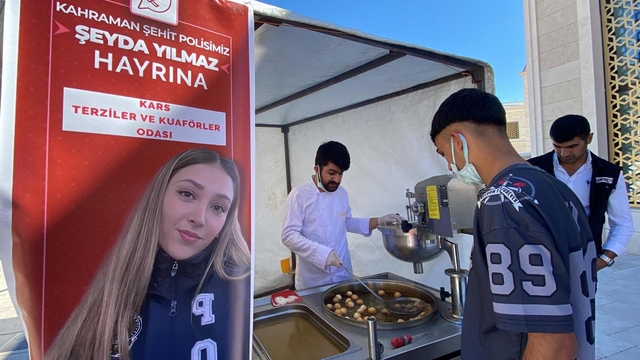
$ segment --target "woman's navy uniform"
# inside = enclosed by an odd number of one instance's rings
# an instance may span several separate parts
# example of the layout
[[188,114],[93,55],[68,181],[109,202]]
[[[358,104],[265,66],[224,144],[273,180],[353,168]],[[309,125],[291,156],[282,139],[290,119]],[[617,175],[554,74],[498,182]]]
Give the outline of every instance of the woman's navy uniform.
[[[161,249],[158,250],[146,298],[139,315],[135,315],[135,324],[130,343],[132,360],[241,360],[249,358],[250,339],[249,328],[251,302],[250,291],[250,277],[235,281],[224,280],[211,268],[197,297],[195,293],[215,246],[210,246],[187,260],[176,261]],[[244,271],[249,269],[238,269]]]

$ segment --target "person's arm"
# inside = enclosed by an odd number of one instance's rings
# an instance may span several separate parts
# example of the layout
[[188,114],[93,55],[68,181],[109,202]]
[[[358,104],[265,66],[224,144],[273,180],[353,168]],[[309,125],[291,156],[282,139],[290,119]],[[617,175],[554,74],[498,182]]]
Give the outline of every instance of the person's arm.
[[[621,173],[615,188],[608,200],[607,211],[608,221],[610,229],[606,240],[603,245],[604,254],[613,259],[617,256],[622,255],[626,253],[626,247],[634,231],[633,220],[631,214],[626,185],[623,174]],[[606,266],[606,262],[598,257],[597,264],[598,270]]]
[[[377,229],[380,224],[386,221],[389,223],[395,222],[400,223],[405,219],[401,216],[396,214],[388,214],[383,216],[366,219],[360,219],[351,217],[351,207],[349,207],[349,213],[348,211],[346,226],[347,224],[347,231],[367,236],[371,235],[371,232],[375,229]],[[362,229],[366,222],[369,227],[369,232],[363,232]]]
[[317,242],[311,240],[302,235],[302,227],[305,216],[304,203],[303,196],[297,192],[293,191],[288,195],[284,210],[284,215],[281,238],[283,244],[296,254],[320,269],[325,269],[327,259],[332,249]]
[[578,348],[577,340],[574,333],[528,333],[528,339],[523,358],[523,360],[545,360],[549,359],[560,360],[573,360],[577,358]]
[[375,218],[369,218],[369,233],[370,233],[379,226],[379,222],[377,217],[373,217]]
[[345,227],[347,232],[359,234],[368,237],[371,235],[373,229],[377,228],[377,224],[373,227],[371,227],[373,218],[359,218],[353,217],[351,212],[351,208],[349,205],[345,219]]
[[[356,233],[360,233],[366,236],[370,235],[373,230],[379,227],[381,223],[388,221],[390,224],[393,220],[399,223],[404,219],[400,216],[396,214],[390,214],[380,217],[375,217],[367,219],[362,219],[355,218],[349,217],[347,221],[347,231]],[[362,227],[364,224],[368,219],[368,233],[362,233]],[[360,221],[359,223],[352,222],[353,220]],[[350,214],[350,207],[349,209],[349,216]],[[365,220],[365,222],[361,221]]]
[[[598,271],[606,267],[607,267],[607,262],[605,262],[602,258],[598,257],[597,256],[596,263],[596,271]],[[613,259],[619,255],[610,250],[605,249],[604,248],[602,253],[611,259]]]

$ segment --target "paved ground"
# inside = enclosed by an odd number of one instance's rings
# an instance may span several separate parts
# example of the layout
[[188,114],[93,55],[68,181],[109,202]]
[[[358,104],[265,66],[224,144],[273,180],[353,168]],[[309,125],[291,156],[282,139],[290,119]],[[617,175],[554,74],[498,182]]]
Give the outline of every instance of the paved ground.
[[640,360],[640,256],[634,255],[626,255],[616,259],[614,266],[610,268],[601,270],[598,274],[598,289],[596,303],[596,354],[598,359],[619,360]]
[[[599,272],[599,278],[596,308],[597,324],[596,351],[597,359],[620,360],[640,360],[640,256],[632,255],[627,255],[617,259],[614,267]],[[0,266],[0,360],[28,360],[27,345],[23,334],[21,325],[14,309],[8,293],[2,268]]]
[[20,320],[18,318],[10,298],[7,287],[2,266],[0,266],[0,360],[29,360],[27,345]]

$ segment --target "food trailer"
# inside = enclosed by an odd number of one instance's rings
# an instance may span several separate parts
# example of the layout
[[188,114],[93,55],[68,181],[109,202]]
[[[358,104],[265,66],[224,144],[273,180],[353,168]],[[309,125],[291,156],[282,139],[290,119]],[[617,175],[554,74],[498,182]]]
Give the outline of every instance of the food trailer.
[[[346,145],[351,155],[352,167],[345,173],[342,183],[349,193],[350,203],[354,217],[371,217],[393,212],[407,216],[407,192],[414,192],[414,186],[425,179],[448,173],[447,165],[437,154],[428,134],[432,117],[440,103],[450,94],[461,88],[475,87],[494,92],[493,71],[487,63],[367,34],[253,1],[255,20],[256,96],[255,279],[255,324],[258,333],[263,323],[277,322],[278,314],[305,318],[323,328],[323,332],[341,352],[333,358],[368,358],[366,324],[337,318],[326,307],[326,298],[342,292],[327,286],[299,291],[302,302],[276,307],[270,302],[274,291],[288,289],[293,282],[291,271],[283,273],[280,261],[292,257],[290,252],[281,242],[281,226],[285,199],[291,188],[307,181],[313,172],[315,151],[322,142],[334,140]],[[453,265],[446,251],[439,252],[423,264],[423,273],[415,274],[411,263],[394,257],[385,248],[382,232],[375,230],[370,238],[349,234],[348,238],[355,274],[367,278],[365,282],[376,288],[389,286],[386,281],[418,289],[438,307],[438,311],[450,311],[451,299],[440,300],[440,288],[450,291],[450,277],[444,272]],[[454,353],[459,349],[460,325],[446,320],[439,312],[425,321],[392,324],[392,329],[378,322],[378,337],[385,347],[381,358],[434,358]],[[461,269],[468,269],[472,237],[455,230],[449,240],[457,245]],[[388,341],[400,335],[428,333],[407,346],[393,350]],[[366,291],[354,281],[338,285]]]

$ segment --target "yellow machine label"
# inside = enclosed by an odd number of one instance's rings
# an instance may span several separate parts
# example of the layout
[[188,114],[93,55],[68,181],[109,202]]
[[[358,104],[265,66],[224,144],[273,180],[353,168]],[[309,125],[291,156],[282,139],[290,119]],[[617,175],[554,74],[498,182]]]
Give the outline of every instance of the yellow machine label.
[[426,187],[427,203],[427,207],[428,217],[431,219],[440,219],[440,215],[438,197],[437,186],[432,185]]

